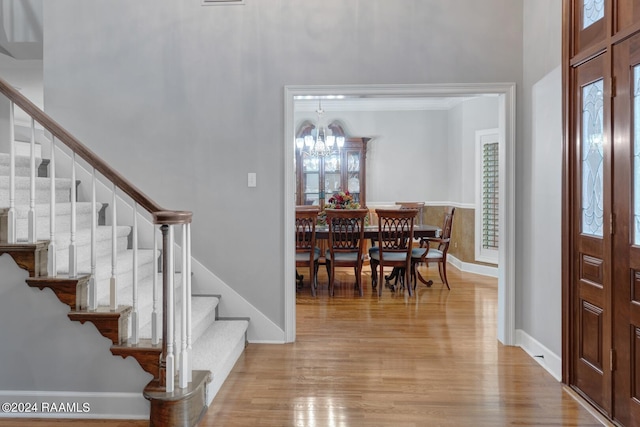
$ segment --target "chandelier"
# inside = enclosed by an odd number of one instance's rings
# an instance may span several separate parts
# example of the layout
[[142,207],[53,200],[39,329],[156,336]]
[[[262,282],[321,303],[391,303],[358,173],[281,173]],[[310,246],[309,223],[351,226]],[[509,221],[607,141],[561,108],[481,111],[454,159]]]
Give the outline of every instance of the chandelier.
[[339,151],[344,145],[345,139],[343,132],[336,132],[337,128],[331,125],[327,128],[322,124],[322,116],[324,113],[321,104],[320,100],[317,111],[317,120],[316,125],[309,125],[304,127],[298,134],[295,141],[297,149],[304,155],[318,157],[323,157]]

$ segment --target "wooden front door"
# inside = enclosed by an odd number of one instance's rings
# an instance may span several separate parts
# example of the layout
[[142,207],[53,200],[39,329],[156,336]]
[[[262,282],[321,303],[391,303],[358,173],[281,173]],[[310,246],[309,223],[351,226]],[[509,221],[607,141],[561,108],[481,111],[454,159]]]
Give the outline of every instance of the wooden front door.
[[565,202],[563,211],[564,261],[563,265],[564,289],[564,381],[612,419],[625,426],[640,426],[640,0],[564,0],[565,14],[563,53],[565,69],[564,79],[565,113]]
[[610,198],[609,159],[605,119],[609,110],[606,95],[608,85],[605,76],[606,55],[602,54],[573,69],[574,84],[573,93],[574,116],[572,132],[577,143],[572,148],[573,174],[571,178],[574,191],[571,206],[573,244],[572,269],[572,347],[571,351],[572,361],[571,384],[582,394],[598,406],[608,410],[609,406],[610,368],[610,321],[609,298],[610,287],[609,272],[610,266],[608,252],[610,239],[608,222]]
[[613,47],[613,69],[616,90],[613,105],[613,151],[614,155],[613,186],[613,245],[612,256],[613,350],[615,354],[615,366],[613,366],[613,414],[615,419],[627,426],[640,425],[640,33],[618,44]]

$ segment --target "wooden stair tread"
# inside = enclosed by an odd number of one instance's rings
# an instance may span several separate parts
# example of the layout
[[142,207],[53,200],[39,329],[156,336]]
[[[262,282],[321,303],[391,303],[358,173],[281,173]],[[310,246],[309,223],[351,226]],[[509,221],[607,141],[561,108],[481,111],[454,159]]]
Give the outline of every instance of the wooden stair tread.
[[49,240],[40,240],[34,243],[26,242],[19,241],[15,243],[9,243],[5,241],[0,242],[0,251],[8,252],[13,251],[27,251],[35,249],[35,248],[48,247]]
[[105,318],[120,317],[121,315],[130,313],[133,307],[126,305],[120,305],[114,310],[112,310],[108,307],[98,307],[94,310],[77,310],[68,314],[76,318],[95,318],[93,317]]
[[138,344],[133,344],[128,342],[121,344],[112,346],[112,353],[115,349],[120,352],[147,351],[162,351],[162,341],[160,340],[158,344],[152,344],[151,339],[147,338],[139,339]]

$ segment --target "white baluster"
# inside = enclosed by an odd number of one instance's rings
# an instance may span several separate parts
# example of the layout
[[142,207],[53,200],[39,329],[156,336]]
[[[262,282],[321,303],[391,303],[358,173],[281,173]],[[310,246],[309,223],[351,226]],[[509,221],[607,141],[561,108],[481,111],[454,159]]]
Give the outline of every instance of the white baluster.
[[152,225],[153,229],[153,297],[152,318],[151,316],[152,324],[152,344],[157,345],[159,342],[159,319],[157,307],[158,297],[158,261],[157,250],[158,246],[157,235],[157,230],[155,226],[156,225]]
[[116,202],[117,204],[116,186],[114,182],[113,186],[112,209],[112,250],[110,288],[110,307],[112,311],[115,311],[117,307],[117,215]]
[[36,187],[35,154],[35,122],[32,117],[31,122],[30,156],[30,199],[28,217],[28,243],[35,243],[37,239],[36,230],[36,214],[35,207]]
[[165,359],[166,363],[166,392],[170,393],[174,391],[174,381],[176,366],[175,366],[174,343],[175,336],[174,331],[175,326],[174,322],[175,316],[174,291],[174,271],[175,271],[173,246],[174,244],[174,231],[173,226],[169,225],[167,232],[167,244],[163,245],[166,253],[163,268],[166,270],[163,275],[163,278],[166,283],[166,294],[164,297],[166,302],[164,315],[166,320],[165,330],[166,342],[166,355]]
[[134,202],[133,209],[132,245],[133,247],[133,271],[132,302],[131,325],[132,334],[131,339],[131,344],[138,344],[139,338],[139,326],[138,303],[138,238],[137,215],[137,210],[138,206],[137,202]]
[[14,104],[12,101],[10,104],[9,118],[10,136],[10,174],[9,179],[10,183],[9,194],[8,228],[7,233],[8,231],[7,239],[8,243],[17,243],[16,226],[15,195],[15,141]]
[[89,282],[90,298],[90,308],[94,311],[97,307],[97,286],[96,275],[97,253],[96,231],[97,225],[96,196],[96,171],[94,166],[92,170],[91,199],[92,206],[91,215],[91,277]]
[[187,352],[188,356],[187,361],[188,382],[192,382],[192,310],[191,303],[192,305],[191,296],[191,260],[191,223],[186,223],[186,249],[187,253],[186,258],[187,260],[185,276],[186,276],[187,296]]
[[183,224],[182,229],[181,249],[182,260],[181,264],[182,268],[181,276],[182,280],[181,287],[182,292],[181,311],[181,345],[179,371],[179,388],[187,388],[189,380],[188,369],[188,364],[189,356],[187,350],[187,328],[188,324],[187,320],[188,316],[187,302],[188,298],[187,294],[186,271],[186,267],[187,261],[186,257],[187,253],[186,249],[187,239],[186,227]]
[[76,234],[76,160],[76,153],[72,151],[71,160],[71,190],[70,227],[69,261],[69,277],[77,277],[77,257]]
[[55,240],[56,229],[55,225],[56,211],[56,200],[55,196],[56,192],[55,178],[56,174],[55,167],[55,153],[56,147],[55,140],[55,136],[52,136],[49,168],[50,180],[50,234],[48,250],[48,275],[54,277],[57,275],[56,247]]

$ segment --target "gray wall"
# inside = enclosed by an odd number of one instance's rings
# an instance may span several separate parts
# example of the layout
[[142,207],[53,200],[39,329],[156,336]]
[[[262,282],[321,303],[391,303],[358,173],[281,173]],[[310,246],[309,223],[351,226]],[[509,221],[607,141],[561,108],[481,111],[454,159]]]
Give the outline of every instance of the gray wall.
[[516,280],[518,287],[516,306],[516,326],[557,355],[561,355],[561,206],[562,135],[561,110],[561,2],[556,0],[524,0],[524,34],[523,38],[524,60],[524,98],[521,115],[524,119],[524,126],[520,133],[523,143],[518,145],[517,161],[516,240],[517,261]]
[[[522,2],[510,0],[469,1],[465,0],[326,0],[318,3],[293,0],[247,0],[245,6],[201,7],[199,1],[149,0],[122,0],[108,1],[61,0],[44,3],[45,40],[44,53],[45,110],[166,208],[194,210],[193,256],[283,328],[284,324],[284,274],[282,261],[284,216],[283,89],[285,85],[508,82],[522,83]],[[251,268],[246,268],[247,245],[262,255],[250,262]],[[258,188],[247,188],[247,172],[257,172]]]
[[[371,137],[367,152],[367,200],[369,204],[393,203],[397,201],[419,201],[476,204],[476,131],[498,127],[498,96],[482,96],[466,99],[449,108],[439,110],[395,111],[326,111],[321,121],[325,124],[337,120],[341,122],[349,136]],[[294,121],[299,125],[306,120],[317,121],[317,116],[310,112],[297,112]]]
[[[389,111],[327,111],[323,117],[323,124],[338,120],[344,125],[347,136],[372,138],[367,147],[367,204],[393,203],[397,201],[434,201],[447,200],[448,190],[447,182],[442,178],[446,171],[447,147],[449,143],[447,131],[448,111],[444,110]],[[315,113],[302,112],[296,114],[295,121],[298,125],[305,120],[317,121]]]
[[476,131],[490,129],[498,127],[498,96],[487,96],[470,99],[458,105],[450,112],[449,129],[449,143],[448,154],[446,158],[448,182],[448,197],[441,200],[467,204],[476,204],[476,168],[477,164],[476,157]]

